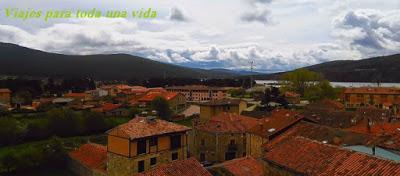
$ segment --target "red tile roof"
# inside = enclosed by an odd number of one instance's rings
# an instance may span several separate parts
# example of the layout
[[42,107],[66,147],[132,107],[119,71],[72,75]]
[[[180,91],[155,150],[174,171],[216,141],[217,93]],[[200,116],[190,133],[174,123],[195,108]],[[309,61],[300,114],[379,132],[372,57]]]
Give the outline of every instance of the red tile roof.
[[227,169],[231,173],[235,176],[262,176],[265,174],[263,164],[258,161],[252,157],[249,156],[249,157],[238,158],[222,163],[223,167]]
[[178,93],[174,92],[148,92],[148,93],[137,101],[142,102],[149,102],[153,101],[156,97],[162,97],[166,99],[167,101],[172,99],[178,95]]
[[346,130],[358,133],[368,134],[373,135],[380,136],[389,135],[393,135],[400,134],[400,123],[385,123],[387,122],[374,123],[370,126],[370,130],[368,130],[368,126],[367,124],[368,122],[364,120],[355,126],[351,127],[347,129]]
[[107,161],[107,148],[104,146],[97,144],[90,143],[82,145],[80,148],[69,153],[69,156],[73,159],[79,162],[87,168],[100,170],[105,172],[105,165]]
[[206,170],[194,157],[187,159],[183,160],[179,160],[173,161],[167,164],[163,164],[158,166],[154,169],[138,174],[138,176],[212,176],[211,173]]
[[318,101],[314,103],[307,105],[306,108],[308,110],[344,110],[345,108],[343,104],[337,101],[327,99],[323,99],[325,100]]
[[85,97],[89,95],[85,93],[68,93],[63,95],[65,96],[63,97],[75,97],[79,98],[80,97]]
[[131,140],[141,138],[158,135],[181,132],[185,132],[191,129],[188,127],[170,122],[158,119],[155,119],[151,121],[149,120],[145,117],[137,117],[126,123],[118,126],[108,131],[107,134],[131,139]]
[[293,125],[299,121],[304,117],[298,113],[300,112],[290,110],[282,109],[277,109],[272,112],[271,115],[263,119],[260,119],[259,123],[255,126],[248,130],[251,134],[256,134],[263,137],[268,137],[272,136],[277,133],[281,132],[281,130],[285,129]]
[[244,133],[249,129],[253,127],[258,124],[258,119],[241,115],[230,113],[223,112],[218,115],[212,117],[208,122],[202,123],[196,126],[195,128],[204,131],[206,131],[214,133]]
[[307,138],[318,141],[324,141],[329,144],[338,145],[346,144],[347,145],[368,145],[375,139],[367,135],[363,134],[356,133],[344,130],[321,125],[305,121],[300,121],[289,129],[268,142],[268,143],[264,144],[264,148],[267,149],[272,148],[276,144],[289,139],[289,138],[293,138],[299,136]]
[[287,91],[284,93],[285,97],[296,98],[300,97],[301,95],[297,93],[289,91]]
[[217,106],[234,105],[239,105],[242,101],[243,103],[243,100],[237,99],[229,99],[225,98],[227,99],[212,100],[207,102],[199,103],[199,105],[212,106]]
[[119,104],[118,104],[107,103],[103,104],[101,108],[102,108],[104,112],[105,112],[117,109],[121,107],[123,105]]
[[0,93],[11,93],[11,90],[9,89],[0,89]]
[[344,88],[346,89],[342,92],[345,94],[400,94],[400,89],[396,88],[386,87],[361,87],[359,88]]
[[167,92],[167,90],[161,87],[154,87],[152,88],[148,88],[148,92]]
[[301,137],[297,137],[286,140],[276,145],[265,154],[264,160],[271,164],[280,166],[281,167],[305,175],[324,175],[328,176],[333,175],[338,175],[345,176],[349,175],[366,176],[374,175],[387,176],[400,175],[400,164],[392,161],[379,158],[366,154],[357,152],[331,145],[329,145]]

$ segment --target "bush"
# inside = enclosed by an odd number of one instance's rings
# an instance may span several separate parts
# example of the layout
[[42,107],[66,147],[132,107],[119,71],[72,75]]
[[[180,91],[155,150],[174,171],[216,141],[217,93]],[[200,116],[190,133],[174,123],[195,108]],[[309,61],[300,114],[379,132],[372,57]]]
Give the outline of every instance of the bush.
[[21,127],[19,123],[16,119],[7,117],[8,118],[0,118],[0,146],[9,145],[18,143],[19,139],[23,137],[22,136],[24,132],[25,128]]

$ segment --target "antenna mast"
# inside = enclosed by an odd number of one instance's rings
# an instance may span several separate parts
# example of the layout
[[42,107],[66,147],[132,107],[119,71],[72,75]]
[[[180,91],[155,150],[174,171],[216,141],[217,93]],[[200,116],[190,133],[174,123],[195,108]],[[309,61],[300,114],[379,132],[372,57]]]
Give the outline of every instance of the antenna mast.
[[253,73],[254,65],[254,61],[253,60],[249,62],[250,64],[250,72],[251,70],[250,75],[250,88],[254,87],[253,86]]

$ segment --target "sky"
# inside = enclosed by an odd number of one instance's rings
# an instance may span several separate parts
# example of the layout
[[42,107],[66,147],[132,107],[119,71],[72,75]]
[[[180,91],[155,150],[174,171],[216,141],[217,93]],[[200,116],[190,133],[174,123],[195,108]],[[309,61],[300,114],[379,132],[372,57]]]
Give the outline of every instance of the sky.
[[[238,70],[249,70],[252,60],[256,71],[268,73],[290,70],[310,65],[336,60],[355,60],[372,57],[400,53],[400,0],[394,0],[217,0],[60,0],[0,0],[0,42],[12,43],[49,52],[78,55],[97,54],[124,53],[140,56],[154,60],[184,66],[209,69],[214,68],[222,68]],[[151,19],[117,18],[80,19],[51,19],[46,22],[41,19],[31,19],[27,20],[7,18],[5,14],[5,8],[17,8],[21,10],[69,10],[76,11],[77,9],[88,10],[95,8],[102,11],[113,10],[123,10],[130,11],[150,8],[157,12],[157,18]]]

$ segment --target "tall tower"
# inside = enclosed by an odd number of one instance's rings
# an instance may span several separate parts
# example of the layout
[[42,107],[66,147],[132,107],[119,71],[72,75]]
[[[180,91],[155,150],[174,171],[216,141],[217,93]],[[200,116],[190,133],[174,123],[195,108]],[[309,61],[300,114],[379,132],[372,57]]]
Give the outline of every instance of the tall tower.
[[250,88],[254,87],[253,86],[253,73],[254,65],[254,61],[253,60],[249,62],[250,64],[250,72],[251,70],[250,75]]

